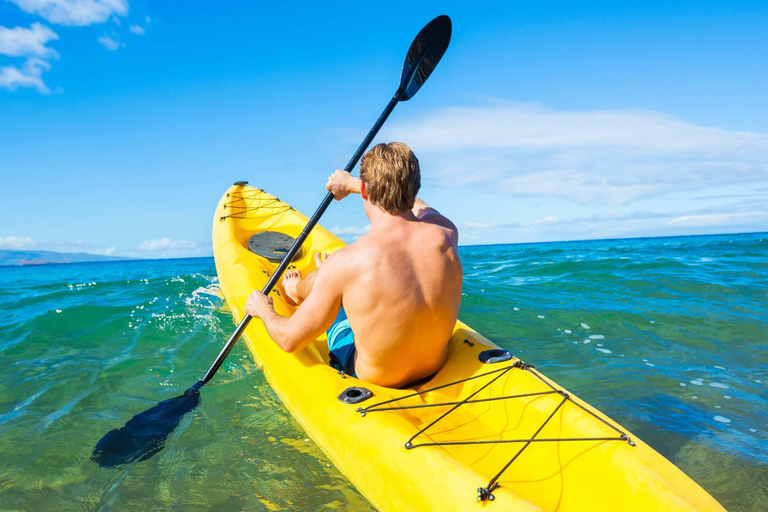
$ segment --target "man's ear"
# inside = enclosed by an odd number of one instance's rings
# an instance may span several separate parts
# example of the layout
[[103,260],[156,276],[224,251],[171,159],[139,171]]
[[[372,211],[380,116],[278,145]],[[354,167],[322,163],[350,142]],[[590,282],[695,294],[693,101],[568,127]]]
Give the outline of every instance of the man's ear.
[[360,192],[363,199],[363,200],[368,201],[369,196],[368,195],[366,186],[365,182],[361,179],[360,181],[361,185],[361,189]]

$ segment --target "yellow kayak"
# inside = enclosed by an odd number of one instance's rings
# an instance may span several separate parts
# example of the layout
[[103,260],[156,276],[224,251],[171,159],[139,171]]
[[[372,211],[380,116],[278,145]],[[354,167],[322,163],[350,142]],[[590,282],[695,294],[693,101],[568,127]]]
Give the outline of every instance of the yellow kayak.
[[[376,508],[387,511],[543,510],[552,511],[696,511],[725,510],[711,496],[674,465],[613,420],[545,377],[542,373],[502,349],[460,321],[455,325],[446,365],[428,382],[406,389],[389,389],[364,382],[330,368],[325,335],[296,354],[285,353],[272,341],[260,321],[252,321],[243,334],[255,360],[286,407],[331,460]],[[244,305],[249,292],[262,289],[293,238],[297,237],[309,219],[272,195],[239,182],[225,193],[216,210],[213,226],[213,249],[220,286],[237,322],[244,316]],[[332,253],[346,244],[318,224],[292,264],[305,275],[315,269],[314,252]],[[296,310],[286,302],[280,284],[271,293],[277,313],[288,317]]]

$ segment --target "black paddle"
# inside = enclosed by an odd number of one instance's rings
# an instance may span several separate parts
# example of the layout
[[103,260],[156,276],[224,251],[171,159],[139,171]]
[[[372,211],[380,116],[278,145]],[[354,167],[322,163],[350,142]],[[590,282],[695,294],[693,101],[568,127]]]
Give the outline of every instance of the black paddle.
[[[184,415],[194,409],[200,402],[200,388],[212,379],[253,317],[246,314],[201,380],[188,389],[181,395],[164,401],[132,418],[121,428],[110,431],[97,444],[90,459],[105,467],[116,467],[138,460],[146,460],[162,449],[167,438],[177,426]],[[431,74],[447,49],[451,36],[451,22],[448,16],[443,15],[434,19],[421,30],[412,43],[405,58],[399,86],[395,94],[354,154],[344,170],[351,172],[396,105],[413,97]],[[293,244],[261,292],[267,296],[276,284],[311,231],[332,201],[334,195],[329,192]]]

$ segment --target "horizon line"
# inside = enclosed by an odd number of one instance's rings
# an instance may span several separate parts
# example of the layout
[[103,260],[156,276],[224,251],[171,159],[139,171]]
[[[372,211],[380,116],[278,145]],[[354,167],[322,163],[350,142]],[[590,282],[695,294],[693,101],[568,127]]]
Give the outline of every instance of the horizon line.
[[[206,259],[215,257],[213,255],[201,256],[148,257],[108,256],[101,254],[82,252],[73,253],[42,250],[37,251],[33,249],[23,250],[1,249],[2,252],[44,252],[58,254],[76,254],[97,256],[108,259],[90,261],[34,263],[10,265],[0,265],[0,268],[31,267],[54,265],[67,265],[149,261],[168,260]],[[479,247],[509,245],[537,245],[561,243],[595,242],[604,241],[633,240],[640,240],[674,238],[683,238],[717,236],[768,234],[768,231],[748,231],[746,232],[733,232],[700,234],[678,235],[640,236],[601,238],[591,238],[568,240],[561,240],[530,242],[514,242],[479,244],[459,245],[459,247]]]

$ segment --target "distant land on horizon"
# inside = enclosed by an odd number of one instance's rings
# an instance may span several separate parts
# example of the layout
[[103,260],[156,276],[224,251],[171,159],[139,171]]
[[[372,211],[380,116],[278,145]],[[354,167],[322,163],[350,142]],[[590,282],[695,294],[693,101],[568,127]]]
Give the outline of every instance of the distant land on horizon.
[[25,266],[34,265],[57,264],[89,262],[129,260],[133,258],[122,256],[111,256],[83,253],[67,253],[50,251],[30,250],[0,250],[0,266]]
[[[0,267],[76,263],[116,261],[138,261],[146,259],[184,259],[211,258],[214,256],[182,256],[166,258],[139,258],[119,255],[111,256],[88,253],[73,253],[37,250],[0,250]],[[732,236],[768,234],[765,230],[764,231],[748,232],[680,235],[619,237],[613,238],[568,240],[558,241],[519,242],[496,244],[473,244],[461,245],[461,247],[471,247],[505,245],[516,245],[590,242],[651,239],[678,238],[718,236]]]

